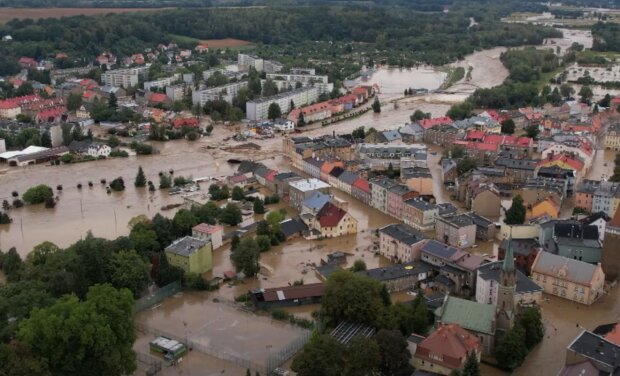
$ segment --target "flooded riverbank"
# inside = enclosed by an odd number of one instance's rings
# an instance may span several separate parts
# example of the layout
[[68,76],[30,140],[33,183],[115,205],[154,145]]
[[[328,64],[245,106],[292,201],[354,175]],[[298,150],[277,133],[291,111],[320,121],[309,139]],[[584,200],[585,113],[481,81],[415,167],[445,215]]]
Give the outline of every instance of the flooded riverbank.
[[361,78],[357,80],[360,84],[369,85],[375,84],[379,86],[381,93],[385,96],[402,96],[405,89],[425,89],[430,91],[438,89],[446,79],[447,73],[437,70],[430,66],[413,68],[398,68],[382,67],[374,72],[367,78]]

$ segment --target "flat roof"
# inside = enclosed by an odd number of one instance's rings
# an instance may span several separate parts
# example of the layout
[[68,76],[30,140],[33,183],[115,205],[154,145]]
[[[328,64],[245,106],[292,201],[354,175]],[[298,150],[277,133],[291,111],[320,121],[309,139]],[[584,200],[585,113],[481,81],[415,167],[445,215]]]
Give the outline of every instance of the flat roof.
[[291,182],[289,184],[291,187],[303,192],[311,191],[326,188],[330,188],[330,185],[318,179],[314,178],[310,178],[308,179],[304,179]]

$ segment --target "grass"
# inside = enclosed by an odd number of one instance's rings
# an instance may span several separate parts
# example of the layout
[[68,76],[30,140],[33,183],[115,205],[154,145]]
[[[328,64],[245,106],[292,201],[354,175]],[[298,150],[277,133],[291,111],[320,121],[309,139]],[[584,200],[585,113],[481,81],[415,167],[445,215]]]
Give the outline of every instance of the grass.
[[87,16],[92,16],[113,13],[144,12],[163,11],[165,8],[152,9],[154,8],[6,8],[0,7],[0,24],[5,23],[13,19],[33,19],[35,20],[43,18],[58,18],[82,15]]

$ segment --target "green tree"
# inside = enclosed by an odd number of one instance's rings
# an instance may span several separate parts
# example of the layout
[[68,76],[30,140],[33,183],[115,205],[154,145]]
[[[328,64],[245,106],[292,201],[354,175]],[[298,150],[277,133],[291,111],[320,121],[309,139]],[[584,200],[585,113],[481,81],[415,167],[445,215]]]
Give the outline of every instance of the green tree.
[[270,79],[267,79],[262,86],[262,95],[265,97],[269,97],[277,94],[278,93],[278,89],[274,81]]
[[278,118],[281,117],[281,110],[279,104],[275,102],[274,102],[269,105],[268,110],[268,118],[272,120],[273,121]]
[[145,187],[147,182],[144,172],[141,166],[140,165],[134,183],[135,187]]
[[515,130],[515,124],[513,120],[511,119],[507,119],[501,122],[501,132],[507,134],[514,134]]
[[135,298],[139,297],[141,292],[145,290],[149,283],[150,279],[149,275],[150,269],[150,264],[146,262],[134,250],[129,251],[121,251],[112,255],[109,267],[110,268],[109,275],[111,284],[116,288],[126,288],[130,290]]
[[409,376],[413,372],[413,368],[410,364],[411,352],[408,350],[406,338],[397,330],[389,330],[381,329],[376,334],[375,339],[379,347],[381,355],[381,363],[380,368],[382,375],[391,376]]
[[255,214],[263,214],[265,213],[265,209],[263,200],[257,197],[253,203],[253,210]]
[[589,86],[585,85],[583,86],[582,86],[579,92],[580,97],[580,101],[583,103],[587,103],[589,104],[593,96],[593,92],[591,88]]
[[346,359],[342,375],[347,376],[371,376],[378,375],[379,367],[381,363],[381,355],[379,347],[375,340],[360,336],[356,336],[349,342],[348,346],[345,350],[345,355]]
[[513,198],[511,207],[506,211],[506,216],[505,220],[506,224],[510,225],[519,224],[524,224],[526,215],[526,210],[523,199],[519,194]]
[[268,235],[257,235],[256,238],[256,242],[259,248],[260,252],[264,252],[268,251],[271,247],[271,243],[270,236]]
[[364,271],[367,270],[367,267],[365,262],[361,259],[356,259],[351,269],[352,272]]
[[244,193],[242,188],[238,186],[234,186],[232,190],[232,199],[236,201],[240,201],[244,199],[245,197]]
[[529,137],[535,140],[537,139],[539,132],[539,128],[535,125],[530,125],[525,128],[526,133],[527,137]]
[[174,233],[177,237],[181,237],[186,236],[191,234],[192,228],[198,224],[198,221],[195,215],[189,210],[181,209],[175,215],[172,222],[173,224]]
[[44,132],[41,136],[41,146],[51,148],[52,146],[51,136],[49,132]]
[[431,117],[431,113],[426,113],[418,109],[414,111],[414,112],[410,117],[410,119],[412,122],[416,122],[425,119],[430,119]]
[[468,118],[473,116],[473,112],[474,106],[470,101],[465,101],[465,102],[458,104],[453,105],[448,111],[446,115],[454,120],[460,120]]
[[304,348],[302,353],[294,359],[292,366],[292,370],[296,372],[299,376],[341,376],[344,365],[344,360],[345,350],[341,344],[329,335],[320,335],[312,338]]
[[450,154],[451,158],[458,159],[462,158],[466,156],[466,153],[465,148],[459,145],[454,145],[450,150],[451,153]]
[[[145,224],[140,224],[133,227],[129,235],[132,246],[140,255],[147,257],[161,250],[161,245],[158,239],[158,233]],[[164,235],[163,232],[159,236]],[[167,229],[162,231],[168,231]],[[168,244],[169,242],[163,243]]]
[[112,109],[116,109],[118,106],[117,99],[114,93],[110,93],[110,95],[108,99],[108,108]]
[[545,332],[545,328],[542,319],[541,314],[539,309],[534,307],[526,307],[518,315],[518,324],[524,329],[525,339],[525,344],[528,350],[532,350],[535,346],[543,340]]
[[220,222],[227,224],[231,226],[235,226],[242,222],[242,217],[240,208],[236,205],[229,203],[221,212],[219,218]]
[[479,365],[479,361],[475,352],[471,351],[468,355],[467,359],[462,372],[460,376],[481,376],[480,366]]
[[0,267],[6,276],[9,281],[15,281],[19,278],[19,274],[23,266],[23,262],[15,247],[11,247],[5,255],[0,252]]
[[322,310],[325,316],[332,319],[334,323],[346,320],[371,325],[375,324],[383,306],[383,301],[380,294],[381,288],[380,283],[363,275],[353,273],[349,271],[339,270],[334,273],[328,278],[325,295],[322,301]]
[[161,173],[160,176],[159,188],[162,189],[167,189],[171,187],[172,185],[172,181],[169,175]]
[[478,164],[477,160],[469,157],[466,157],[462,159],[457,163],[457,171],[459,175],[463,174],[472,170],[476,168]]
[[428,331],[430,324],[428,309],[424,296],[422,292],[418,292],[414,300],[413,305],[413,311],[414,309],[410,331],[421,335],[425,335]]
[[352,133],[352,137],[355,139],[364,139],[365,137],[365,130],[364,126],[363,126],[356,128]]
[[51,198],[53,198],[53,192],[52,188],[45,184],[41,184],[30,188],[24,193],[22,197],[25,202],[31,204],[37,204],[42,203]]
[[124,181],[122,177],[117,177],[117,178],[111,181],[109,187],[110,185],[110,189],[114,191],[124,191],[125,189]]
[[181,282],[184,278],[184,270],[178,267],[170,265],[165,252],[160,252],[158,260],[157,272],[155,281],[158,287],[162,287],[174,282]]
[[28,376],[32,375],[43,376],[53,376],[49,369],[46,359],[34,356],[28,346],[21,342],[13,341],[8,344],[0,344],[0,375],[23,376]]
[[271,229],[272,233],[276,233],[280,232],[281,227],[281,223],[285,218],[285,214],[279,211],[272,210],[265,216],[265,220],[268,222]]
[[109,285],[98,285],[90,288],[85,301],[80,301],[74,296],[65,297],[48,308],[34,310],[30,318],[22,322],[17,337],[31,348],[34,355],[47,360],[51,373],[57,375],[82,375],[87,374],[124,375],[133,373],[136,368],[136,356],[132,348],[135,338],[133,323],[133,297],[128,289],[118,290]]
[[235,233],[232,238],[231,241],[231,251],[235,251],[238,247],[240,244],[240,236]]
[[525,331],[521,326],[516,325],[501,338],[496,346],[495,353],[496,359],[500,367],[506,370],[511,371],[519,367],[523,362],[527,354],[527,348],[525,342]]
[[67,110],[73,112],[73,111],[77,111],[82,105],[82,95],[77,93],[70,93],[67,97],[67,102],[66,100],[67,106]]
[[575,92],[574,88],[571,85],[567,84],[561,84],[560,87],[560,92],[563,98],[565,99],[569,99]]
[[381,104],[378,98],[379,97],[375,97],[374,101],[372,105],[372,109],[374,113],[380,113],[381,111]]
[[247,276],[253,276],[257,274],[260,269],[259,263],[260,251],[256,240],[252,238],[246,238],[241,240],[239,244],[231,253],[231,260],[237,272],[242,272]]

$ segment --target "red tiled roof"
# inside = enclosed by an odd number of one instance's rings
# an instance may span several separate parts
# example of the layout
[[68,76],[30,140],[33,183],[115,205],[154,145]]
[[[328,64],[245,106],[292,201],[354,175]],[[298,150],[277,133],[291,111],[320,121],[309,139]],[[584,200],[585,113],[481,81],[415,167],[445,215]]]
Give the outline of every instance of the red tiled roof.
[[9,109],[23,106],[23,105],[28,103],[42,100],[41,96],[35,95],[28,95],[24,96],[11,98],[4,100],[0,100],[0,108],[5,109]]
[[370,192],[370,187],[369,183],[366,179],[362,178],[358,178],[357,181],[356,179],[352,185],[352,186],[357,188],[362,191],[368,193]]
[[162,103],[164,102],[169,98],[165,95],[167,94],[159,93],[152,93],[149,99],[150,102],[157,103]]
[[358,87],[353,88],[351,91],[352,94],[357,95],[364,95],[364,96],[368,95],[368,91],[366,88],[358,86]]
[[554,162],[559,161],[569,166],[575,170],[578,171],[582,169],[584,165],[582,161],[573,158],[567,155],[562,153],[563,154],[557,154],[552,156],[552,157],[541,160],[538,164],[538,166],[543,166],[551,164]]
[[474,150],[489,151],[497,151],[498,149],[498,145],[496,144],[491,144],[475,142],[468,142],[466,148]]
[[[173,120],[173,127],[176,129],[182,128],[183,126],[192,127],[198,127],[199,123],[198,119],[194,118],[178,118]],[[156,115],[155,112],[154,115]]]
[[268,181],[274,181],[275,179],[275,177],[278,173],[278,171],[274,170],[268,170],[270,171],[266,174],[265,179]]
[[447,325],[442,325],[434,332],[418,344],[415,355],[416,358],[426,359],[432,363],[439,364],[451,369],[460,368],[470,352],[480,352],[480,342],[475,336],[456,324],[449,324]]
[[430,119],[423,119],[418,122],[421,127],[425,130],[441,124],[452,124],[453,120],[449,117],[445,116],[445,117],[434,118]]
[[321,209],[317,214],[317,218],[322,228],[323,227],[334,227],[338,225],[347,212],[340,208],[328,202]]
[[470,130],[467,132],[466,139],[469,140],[482,140],[484,137],[484,132],[481,130]]
[[21,64],[26,64],[28,65],[37,64],[36,60],[32,58],[28,57],[19,57],[21,58],[17,61]]

